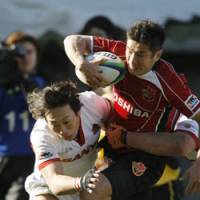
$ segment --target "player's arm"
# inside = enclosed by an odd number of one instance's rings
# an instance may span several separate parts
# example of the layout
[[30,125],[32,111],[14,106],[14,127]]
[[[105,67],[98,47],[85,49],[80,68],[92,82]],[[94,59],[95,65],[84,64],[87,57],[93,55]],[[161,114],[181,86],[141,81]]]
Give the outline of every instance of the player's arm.
[[64,173],[63,167],[60,161],[56,162],[54,162],[50,164],[49,164],[42,169],[41,168],[41,173],[48,185],[53,194],[58,195],[62,195],[74,193],[78,191],[87,190],[88,192],[92,192],[92,190],[95,186],[95,182],[96,182],[98,177],[98,173],[93,169],[89,170],[83,177],[73,177],[65,175],[63,175]]
[[64,45],[65,51],[67,55],[71,61],[75,66],[76,67],[80,69],[84,68],[86,66],[83,64],[87,64],[86,59],[85,61],[84,55],[86,55],[91,52],[91,38],[90,36],[76,35],[69,35],[71,36],[67,36],[64,40]]
[[195,149],[196,145],[193,139],[188,135],[183,132],[180,131],[173,134],[172,134],[165,132],[161,132],[156,134],[156,135],[146,133],[130,134],[132,133],[127,134],[127,145],[144,151],[152,154],[164,156],[187,156],[191,151]]
[[101,85],[99,83],[103,80],[100,73],[98,71],[98,65],[104,61],[103,59],[89,62],[85,59],[85,55],[91,53],[92,49],[92,37],[90,36],[76,35],[69,35],[71,36],[67,36],[64,40],[64,45],[65,51],[67,55],[71,61],[74,65],[76,69],[81,71],[84,73],[87,80],[87,81],[91,87],[97,87]]
[[181,115],[175,125],[174,133],[163,132],[153,133],[134,133],[123,131],[122,127],[116,125],[112,130],[107,132],[108,139],[111,144],[114,148],[118,148],[124,144],[131,147],[157,155],[170,156],[186,156],[194,150],[198,150],[199,146],[199,127],[198,123],[194,120],[188,119],[185,115]]
[[119,148],[127,146],[133,148],[141,150],[155,155],[170,156],[185,156],[194,149],[195,149],[196,145],[194,140],[188,135],[183,132],[180,131],[173,134],[167,132],[149,133],[141,133],[133,132],[135,133],[123,131],[122,130],[120,126],[116,126],[115,125],[114,130],[109,131],[108,130],[106,134],[108,138],[109,143],[111,144],[113,148]]
[[75,183],[77,178],[70,177],[68,176],[64,176],[63,169],[60,162],[54,162],[41,169],[41,173],[48,185],[53,194],[57,195],[68,194],[76,192]]

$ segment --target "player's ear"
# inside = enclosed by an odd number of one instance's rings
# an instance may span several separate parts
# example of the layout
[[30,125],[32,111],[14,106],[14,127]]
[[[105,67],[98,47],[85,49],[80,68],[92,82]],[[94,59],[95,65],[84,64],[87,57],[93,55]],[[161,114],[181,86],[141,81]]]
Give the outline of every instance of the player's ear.
[[163,49],[158,50],[155,54],[155,60],[157,61],[161,58],[163,51]]

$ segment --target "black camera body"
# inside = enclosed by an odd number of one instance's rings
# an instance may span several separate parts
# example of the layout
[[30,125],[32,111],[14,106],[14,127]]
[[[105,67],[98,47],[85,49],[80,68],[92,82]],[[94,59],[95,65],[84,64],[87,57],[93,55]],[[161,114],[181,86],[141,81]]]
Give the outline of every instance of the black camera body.
[[26,50],[21,46],[19,45],[15,45],[7,46],[3,44],[1,44],[0,47],[0,85],[2,86],[9,85],[15,82],[20,78],[21,74],[17,63],[16,58],[20,58],[22,59],[24,58],[26,54]]

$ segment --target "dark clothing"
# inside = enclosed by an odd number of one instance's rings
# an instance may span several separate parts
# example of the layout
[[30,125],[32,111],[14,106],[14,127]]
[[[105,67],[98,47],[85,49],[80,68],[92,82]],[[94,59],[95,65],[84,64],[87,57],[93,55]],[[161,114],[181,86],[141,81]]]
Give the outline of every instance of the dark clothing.
[[184,187],[182,182],[178,180],[174,181],[171,181],[163,185],[155,187],[152,188],[152,199],[158,200],[156,199],[169,200],[181,200],[183,198],[184,194]]
[[24,187],[24,182],[26,177],[32,172],[33,168],[34,161],[34,157],[29,155],[27,156],[6,156],[0,157],[0,199],[3,200],[7,199],[8,200],[28,200],[28,194],[25,192]]
[[26,193],[24,189],[24,181],[27,176],[32,172],[34,163],[34,157],[29,140],[31,130],[35,122],[28,110],[26,99],[27,91],[30,91],[37,87],[40,88],[44,86],[44,81],[39,77],[35,76],[31,76],[23,79],[18,84],[5,87],[1,86],[0,89],[0,199],[2,200],[6,199],[13,200],[24,200],[28,199],[28,195]]
[[136,200],[140,199],[145,200],[149,200],[151,196],[151,188],[158,180],[161,176],[163,172],[165,163],[165,158],[163,157],[153,156],[153,155],[141,152],[132,152],[121,156],[113,162],[109,168],[108,168],[101,172],[107,177],[110,182],[112,186],[113,194],[112,199],[115,200],[133,199]]

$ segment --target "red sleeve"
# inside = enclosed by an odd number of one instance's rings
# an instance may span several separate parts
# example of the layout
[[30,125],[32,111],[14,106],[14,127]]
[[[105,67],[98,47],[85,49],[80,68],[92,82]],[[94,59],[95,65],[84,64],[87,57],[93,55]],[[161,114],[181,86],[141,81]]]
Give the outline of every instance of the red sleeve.
[[123,60],[125,60],[125,55],[126,43],[125,43],[121,41],[115,40],[111,40],[101,37],[94,37],[96,36],[93,37],[92,50],[93,52],[100,51],[106,51],[111,52],[117,55]]
[[171,105],[175,107],[182,113],[188,117],[192,117],[193,116],[198,112],[200,111],[200,102],[198,98],[190,89],[175,71],[172,65],[163,60],[161,60],[159,64],[159,67],[157,67],[156,73],[161,84],[163,89],[164,94]]
[[53,159],[45,161],[39,164],[38,169],[41,170],[47,166],[48,165],[52,163],[54,163],[60,161],[60,159],[58,158],[54,159]]

